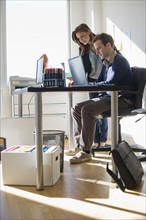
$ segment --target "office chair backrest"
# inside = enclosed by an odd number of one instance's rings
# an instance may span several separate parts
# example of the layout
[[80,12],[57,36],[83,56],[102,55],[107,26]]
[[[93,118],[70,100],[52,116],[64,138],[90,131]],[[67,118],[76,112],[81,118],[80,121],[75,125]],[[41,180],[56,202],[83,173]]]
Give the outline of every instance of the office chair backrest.
[[[119,117],[128,116],[132,116],[131,111],[140,108],[142,108],[142,101],[144,90],[146,83],[146,69],[144,68],[136,67],[132,67],[132,72],[134,88],[133,91],[130,91],[130,94],[133,94],[135,98],[134,99],[133,105],[129,108],[128,109],[124,109],[120,108],[118,111],[118,115]],[[102,115],[103,118],[111,117],[111,109],[109,110],[104,112]]]
[[143,94],[146,83],[146,69],[144,68],[136,67],[132,67],[132,73],[134,86],[135,88],[136,94],[133,106],[135,109],[140,108],[142,108],[142,102]]

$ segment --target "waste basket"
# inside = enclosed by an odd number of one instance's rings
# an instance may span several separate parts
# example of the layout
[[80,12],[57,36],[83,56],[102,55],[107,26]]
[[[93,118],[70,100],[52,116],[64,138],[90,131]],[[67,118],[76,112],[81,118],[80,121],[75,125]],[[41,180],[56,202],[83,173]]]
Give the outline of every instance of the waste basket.
[[1,151],[5,150],[6,148],[6,138],[2,137],[0,137],[0,161],[1,159]]
[[[64,164],[64,142],[65,132],[60,130],[43,130],[43,145],[46,145],[50,147],[54,145],[56,145],[60,146],[60,172],[63,172]],[[35,132],[34,133],[35,135]]]

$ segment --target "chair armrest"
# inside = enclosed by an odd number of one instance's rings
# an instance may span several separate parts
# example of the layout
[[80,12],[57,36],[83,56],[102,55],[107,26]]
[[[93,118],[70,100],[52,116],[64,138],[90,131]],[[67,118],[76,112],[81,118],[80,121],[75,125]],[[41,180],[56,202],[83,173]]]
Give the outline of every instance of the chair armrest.
[[146,114],[146,109],[136,109],[130,112],[133,114]]
[[127,92],[122,92],[121,95],[126,94],[135,94],[135,95],[139,93],[136,91],[125,91]]

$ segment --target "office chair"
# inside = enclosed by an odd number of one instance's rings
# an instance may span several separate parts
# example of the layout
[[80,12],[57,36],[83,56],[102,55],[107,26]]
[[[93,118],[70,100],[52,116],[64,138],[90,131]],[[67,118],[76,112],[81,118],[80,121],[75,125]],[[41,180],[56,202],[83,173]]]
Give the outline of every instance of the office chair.
[[[134,115],[138,114],[142,114],[142,111],[145,115],[146,114],[144,110],[142,108],[142,102],[144,90],[146,83],[146,69],[144,68],[136,67],[132,67],[132,72],[134,87],[135,88],[134,91],[130,91],[124,92],[128,94],[133,94],[135,95],[135,99],[133,105],[128,109],[124,109],[120,108],[118,111],[118,118],[119,124],[118,122],[119,129],[119,133],[118,142],[120,143],[122,141],[121,128],[120,120],[124,117],[134,116]],[[109,151],[111,150],[111,146],[109,145],[104,146],[106,147],[102,147],[92,148],[92,154],[94,157],[95,153],[95,152],[104,151]],[[146,149],[141,149],[136,146],[132,146],[134,145],[131,146],[134,152],[142,152],[142,153],[146,154],[146,150]],[[111,117],[111,111],[107,111],[102,114],[103,119],[104,118]],[[146,161],[146,156],[138,159],[141,161]]]

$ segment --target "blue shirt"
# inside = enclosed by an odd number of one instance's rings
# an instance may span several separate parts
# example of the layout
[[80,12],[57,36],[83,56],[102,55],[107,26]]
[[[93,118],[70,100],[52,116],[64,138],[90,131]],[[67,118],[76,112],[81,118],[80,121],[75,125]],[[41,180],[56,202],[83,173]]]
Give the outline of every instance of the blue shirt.
[[[103,66],[100,74],[96,82],[98,83],[96,84],[113,84],[116,86],[133,86],[133,81],[131,68],[127,59],[120,54],[116,54],[114,57],[111,64],[105,61],[103,62]],[[134,95],[126,93],[122,95],[122,92],[119,93],[123,96],[123,97],[127,99],[127,98],[133,101],[134,99]],[[105,92],[109,95],[112,93],[110,92]],[[106,64],[108,63],[108,65]]]
[[[101,72],[96,82],[98,82],[98,84],[113,84],[117,86],[117,85],[124,86],[131,86],[132,84],[132,74],[131,69],[129,63],[126,59],[125,57],[124,57],[120,54],[116,54],[114,59],[112,63],[109,63],[109,66],[103,65]],[[106,78],[105,76],[106,74]]]

